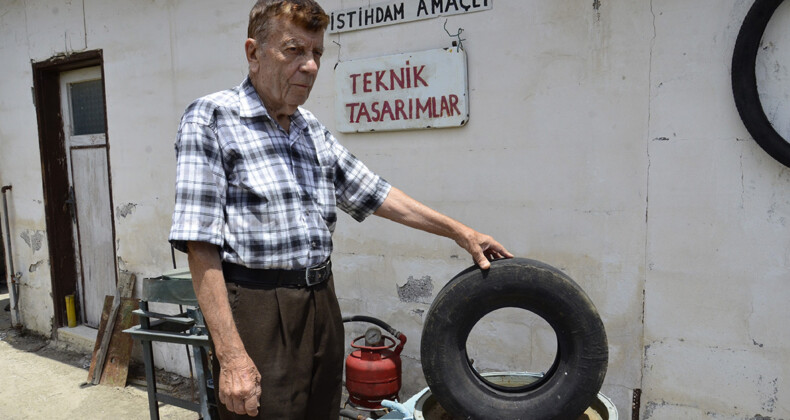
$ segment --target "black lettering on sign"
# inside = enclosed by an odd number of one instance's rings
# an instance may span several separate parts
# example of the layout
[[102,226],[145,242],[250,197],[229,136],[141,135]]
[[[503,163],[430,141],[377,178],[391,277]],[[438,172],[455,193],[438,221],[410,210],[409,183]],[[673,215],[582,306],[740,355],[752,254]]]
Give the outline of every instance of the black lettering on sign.
[[420,2],[418,6],[417,15],[419,18],[424,12],[425,16],[429,14],[425,3],[425,0],[420,0]]
[[430,0],[430,3],[426,0],[420,0],[417,9],[417,17],[435,15],[447,13],[468,12],[472,9],[475,9],[483,7],[488,7],[489,0],[483,0],[481,5],[480,0],[471,0],[471,5],[469,0]]
[[331,12],[330,17],[329,32],[348,31],[421,19],[425,19],[442,15],[452,15],[462,13],[474,12],[480,9],[489,9],[491,5],[489,0],[408,0],[387,2],[383,4],[360,7],[356,9]]
[[443,0],[432,0],[432,6],[431,4],[432,10],[432,14],[443,13],[444,9]]

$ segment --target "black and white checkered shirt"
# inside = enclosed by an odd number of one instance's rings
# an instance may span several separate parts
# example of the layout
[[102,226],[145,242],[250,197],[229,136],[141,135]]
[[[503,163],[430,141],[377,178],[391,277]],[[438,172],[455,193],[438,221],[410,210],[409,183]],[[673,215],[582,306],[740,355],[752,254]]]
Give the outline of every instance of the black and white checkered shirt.
[[361,222],[382,204],[390,190],[390,185],[369,169],[338,142],[326,128],[307,110],[300,108],[291,117],[290,133],[286,133],[269,115],[248,77],[240,86],[198,99],[187,108],[181,122],[176,143],[177,164],[176,199],[169,239],[178,250],[186,251],[186,241],[208,242],[220,246],[223,260],[253,268],[297,269],[314,266],[326,260],[332,252],[332,235],[336,222],[336,207]]

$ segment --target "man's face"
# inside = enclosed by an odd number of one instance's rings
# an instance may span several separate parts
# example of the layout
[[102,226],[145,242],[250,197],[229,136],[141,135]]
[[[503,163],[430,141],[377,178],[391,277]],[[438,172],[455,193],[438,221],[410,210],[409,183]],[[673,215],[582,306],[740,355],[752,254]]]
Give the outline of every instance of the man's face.
[[267,39],[263,44],[247,41],[247,54],[252,82],[268,111],[276,119],[293,114],[298,106],[307,100],[320,66],[320,59],[323,52],[323,31],[313,32],[300,27],[285,19],[278,18]]

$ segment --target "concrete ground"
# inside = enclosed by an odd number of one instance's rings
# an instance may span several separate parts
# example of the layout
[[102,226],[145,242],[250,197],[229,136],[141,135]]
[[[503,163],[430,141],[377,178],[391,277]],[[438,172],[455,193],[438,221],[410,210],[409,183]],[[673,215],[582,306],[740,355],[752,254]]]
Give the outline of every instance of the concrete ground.
[[[87,373],[91,355],[78,352],[68,346],[31,333],[12,328],[10,312],[4,310],[10,301],[4,283],[0,289],[0,377],[2,381],[0,388],[0,419],[9,420],[35,419],[148,420],[149,414],[144,375],[140,369],[133,367],[130,371],[130,382],[142,383],[142,386],[128,385],[123,388],[99,385],[94,387],[86,385]],[[160,405],[160,419],[181,420],[194,420],[199,417],[197,413],[168,405]],[[184,379],[171,374],[163,374],[158,383],[183,397],[185,392],[189,395],[189,385],[184,383]]]
[[[4,310],[9,304],[9,295],[4,283],[0,283],[0,381],[0,420],[61,420],[89,419],[94,420],[150,420],[144,372],[141,364],[135,363],[131,366],[127,386],[122,388],[102,385],[93,386],[86,383],[92,352],[74,343],[72,338],[66,335],[58,342],[33,333],[12,327],[10,311]],[[192,398],[194,390],[188,379],[175,374],[159,371],[156,376],[159,390],[184,399]],[[195,412],[160,403],[159,414],[161,420],[197,420],[200,416]],[[344,401],[347,396],[344,389]]]

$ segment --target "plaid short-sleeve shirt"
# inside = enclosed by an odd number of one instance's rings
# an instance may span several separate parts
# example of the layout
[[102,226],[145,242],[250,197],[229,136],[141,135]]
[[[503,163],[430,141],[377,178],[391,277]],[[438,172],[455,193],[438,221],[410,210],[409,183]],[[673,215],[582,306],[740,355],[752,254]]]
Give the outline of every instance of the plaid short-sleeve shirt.
[[373,213],[384,201],[391,188],[388,183],[370,170],[338,142],[326,128],[307,110],[300,108],[292,116],[288,134],[269,116],[248,77],[240,86],[198,99],[187,108],[181,121],[176,143],[177,167],[175,208],[169,239],[178,250],[186,251],[186,241],[208,242],[220,247],[223,260],[253,268],[297,269],[314,266],[326,260],[332,252],[332,239],[338,207],[360,222]]

